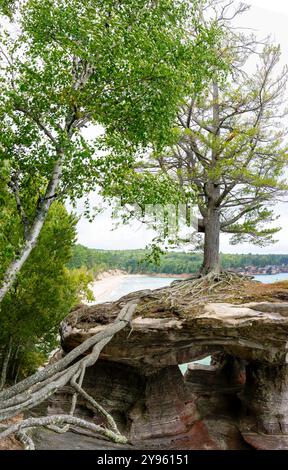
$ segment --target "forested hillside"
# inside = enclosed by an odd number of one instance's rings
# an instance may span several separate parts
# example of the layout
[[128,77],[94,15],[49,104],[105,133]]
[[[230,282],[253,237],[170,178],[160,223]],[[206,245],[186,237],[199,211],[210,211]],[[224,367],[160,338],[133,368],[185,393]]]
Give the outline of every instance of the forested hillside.
[[[73,249],[73,255],[69,264],[69,268],[78,268],[84,266],[93,270],[95,274],[101,271],[109,269],[122,269],[128,272],[135,273],[161,273],[174,274],[191,273],[195,272],[200,268],[202,260],[202,255],[197,253],[169,252],[162,256],[160,264],[156,265],[144,260],[147,253],[145,250],[114,250],[108,251],[88,248],[81,245],[76,245]],[[269,254],[258,255],[248,254],[221,254],[223,268],[243,268],[248,266],[263,267],[271,265],[288,265],[288,254],[279,255]]]

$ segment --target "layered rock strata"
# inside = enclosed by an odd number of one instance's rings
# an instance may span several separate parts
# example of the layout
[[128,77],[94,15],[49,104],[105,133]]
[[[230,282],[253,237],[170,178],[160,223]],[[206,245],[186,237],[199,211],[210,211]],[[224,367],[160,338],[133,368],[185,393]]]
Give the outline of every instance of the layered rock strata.
[[[102,352],[99,361],[87,371],[83,385],[86,391],[105,407],[113,416],[132,444],[139,448],[156,446],[162,448],[213,449],[288,448],[288,289],[281,285],[270,287],[251,282],[224,296],[222,290],[217,295],[204,297],[202,302],[195,302],[195,292],[189,290],[189,282],[185,281],[170,288],[133,293],[117,301],[88,307],[80,306],[69,314],[61,326],[62,355],[66,353],[113,321],[123,306],[132,299],[137,301],[138,306],[130,325],[115,336]],[[49,412],[60,412],[69,410],[72,390],[66,386],[49,401]],[[184,377],[178,368],[180,364],[199,360],[212,355],[212,366],[190,365]],[[80,399],[76,413],[98,422],[102,420]]]

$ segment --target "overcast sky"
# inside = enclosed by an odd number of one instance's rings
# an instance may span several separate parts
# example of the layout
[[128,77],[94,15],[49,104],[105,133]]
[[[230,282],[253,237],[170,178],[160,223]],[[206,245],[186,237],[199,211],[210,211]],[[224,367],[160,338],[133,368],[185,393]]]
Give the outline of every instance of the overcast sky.
[[[153,236],[153,232],[147,230],[142,224],[138,223],[128,226],[121,226],[116,230],[112,230],[114,223],[111,218],[111,211],[108,209],[95,218],[94,222],[90,223],[82,217],[78,225],[78,242],[89,247],[105,249],[121,249],[144,248],[151,240]],[[288,0],[250,0],[245,3],[251,4],[251,10],[244,14],[239,21],[241,26],[254,28],[262,36],[270,34],[274,41],[281,44],[283,64],[288,64]],[[263,248],[257,248],[248,244],[233,246],[229,245],[229,237],[221,235],[221,251],[228,253],[288,253],[288,203],[277,206],[277,211],[280,217],[276,224],[282,227],[281,232],[275,237],[279,240],[276,244]],[[102,203],[95,194],[90,194],[90,201],[92,206],[98,206]],[[79,202],[77,211],[80,215],[83,208],[83,204]]]

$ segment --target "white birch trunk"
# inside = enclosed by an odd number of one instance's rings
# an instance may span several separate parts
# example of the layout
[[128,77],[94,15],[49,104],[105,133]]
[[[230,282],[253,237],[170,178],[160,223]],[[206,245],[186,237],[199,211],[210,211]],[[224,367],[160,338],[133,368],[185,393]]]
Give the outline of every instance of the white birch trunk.
[[18,257],[11,262],[4,275],[4,279],[0,289],[0,304],[12,286],[18,274],[31,253],[31,252],[36,245],[41,231],[45,222],[50,206],[54,199],[61,178],[62,170],[62,165],[63,153],[62,151],[58,152],[60,156],[54,166],[53,172],[44,197],[37,210],[35,217],[27,235],[26,240]]
[[1,376],[0,383],[0,392],[4,387],[6,382],[7,376],[7,372],[9,364],[11,354],[12,350],[12,338],[10,338],[8,348],[6,352],[6,354],[3,361]]

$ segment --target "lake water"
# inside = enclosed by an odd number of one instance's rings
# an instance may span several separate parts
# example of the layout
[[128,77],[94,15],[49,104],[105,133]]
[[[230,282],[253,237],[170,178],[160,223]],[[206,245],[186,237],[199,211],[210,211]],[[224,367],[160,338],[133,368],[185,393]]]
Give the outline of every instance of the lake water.
[[96,281],[94,290],[95,296],[97,303],[109,301],[114,301],[119,299],[119,298],[132,292],[148,289],[156,289],[167,286],[177,278],[164,278],[147,276],[137,275],[128,275],[117,278],[117,277],[109,279],[109,288],[97,294],[97,286],[98,282]]
[[[148,289],[156,289],[167,286],[178,278],[167,278],[137,275],[128,275],[122,277],[119,282],[111,284],[111,289],[107,290],[109,291],[100,297],[99,302],[112,301],[117,300],[124,295],[136,291]],[[288,280],[288,273],[279,273],[281,274],[269,275],[259,275],[255,276],[255,280],[265,283],[271,283],[284,280]],[[97,299],[97,292],[96,297]]]
[[259,275],[255,276],[255,280],[257,280],[263,283],[272,283],[280,281],[288,280],[288,273],[278,273],[280,274],[270,275]]
[[[167,286],[178,278],[166,278],[137,275],[130,275],[124,276],[119,281],[114,282],[112,281],[108,289],[100,295],[97,302],[102,302],[118,300],[122,296],[135,291],[150,289],[156,289]],[[256,275],[254,279],[264,283],[271,283],[284,280],[288,280],[288,273],[281,273],[274,275]],[[182,364],[178,366],[183,374],[187,371],[188,364]],[[196,362],[208,365],[210,364],[210,358],[208,357],[204,359]],[[97,283],[96,281],[94,292],[97,300]]]

